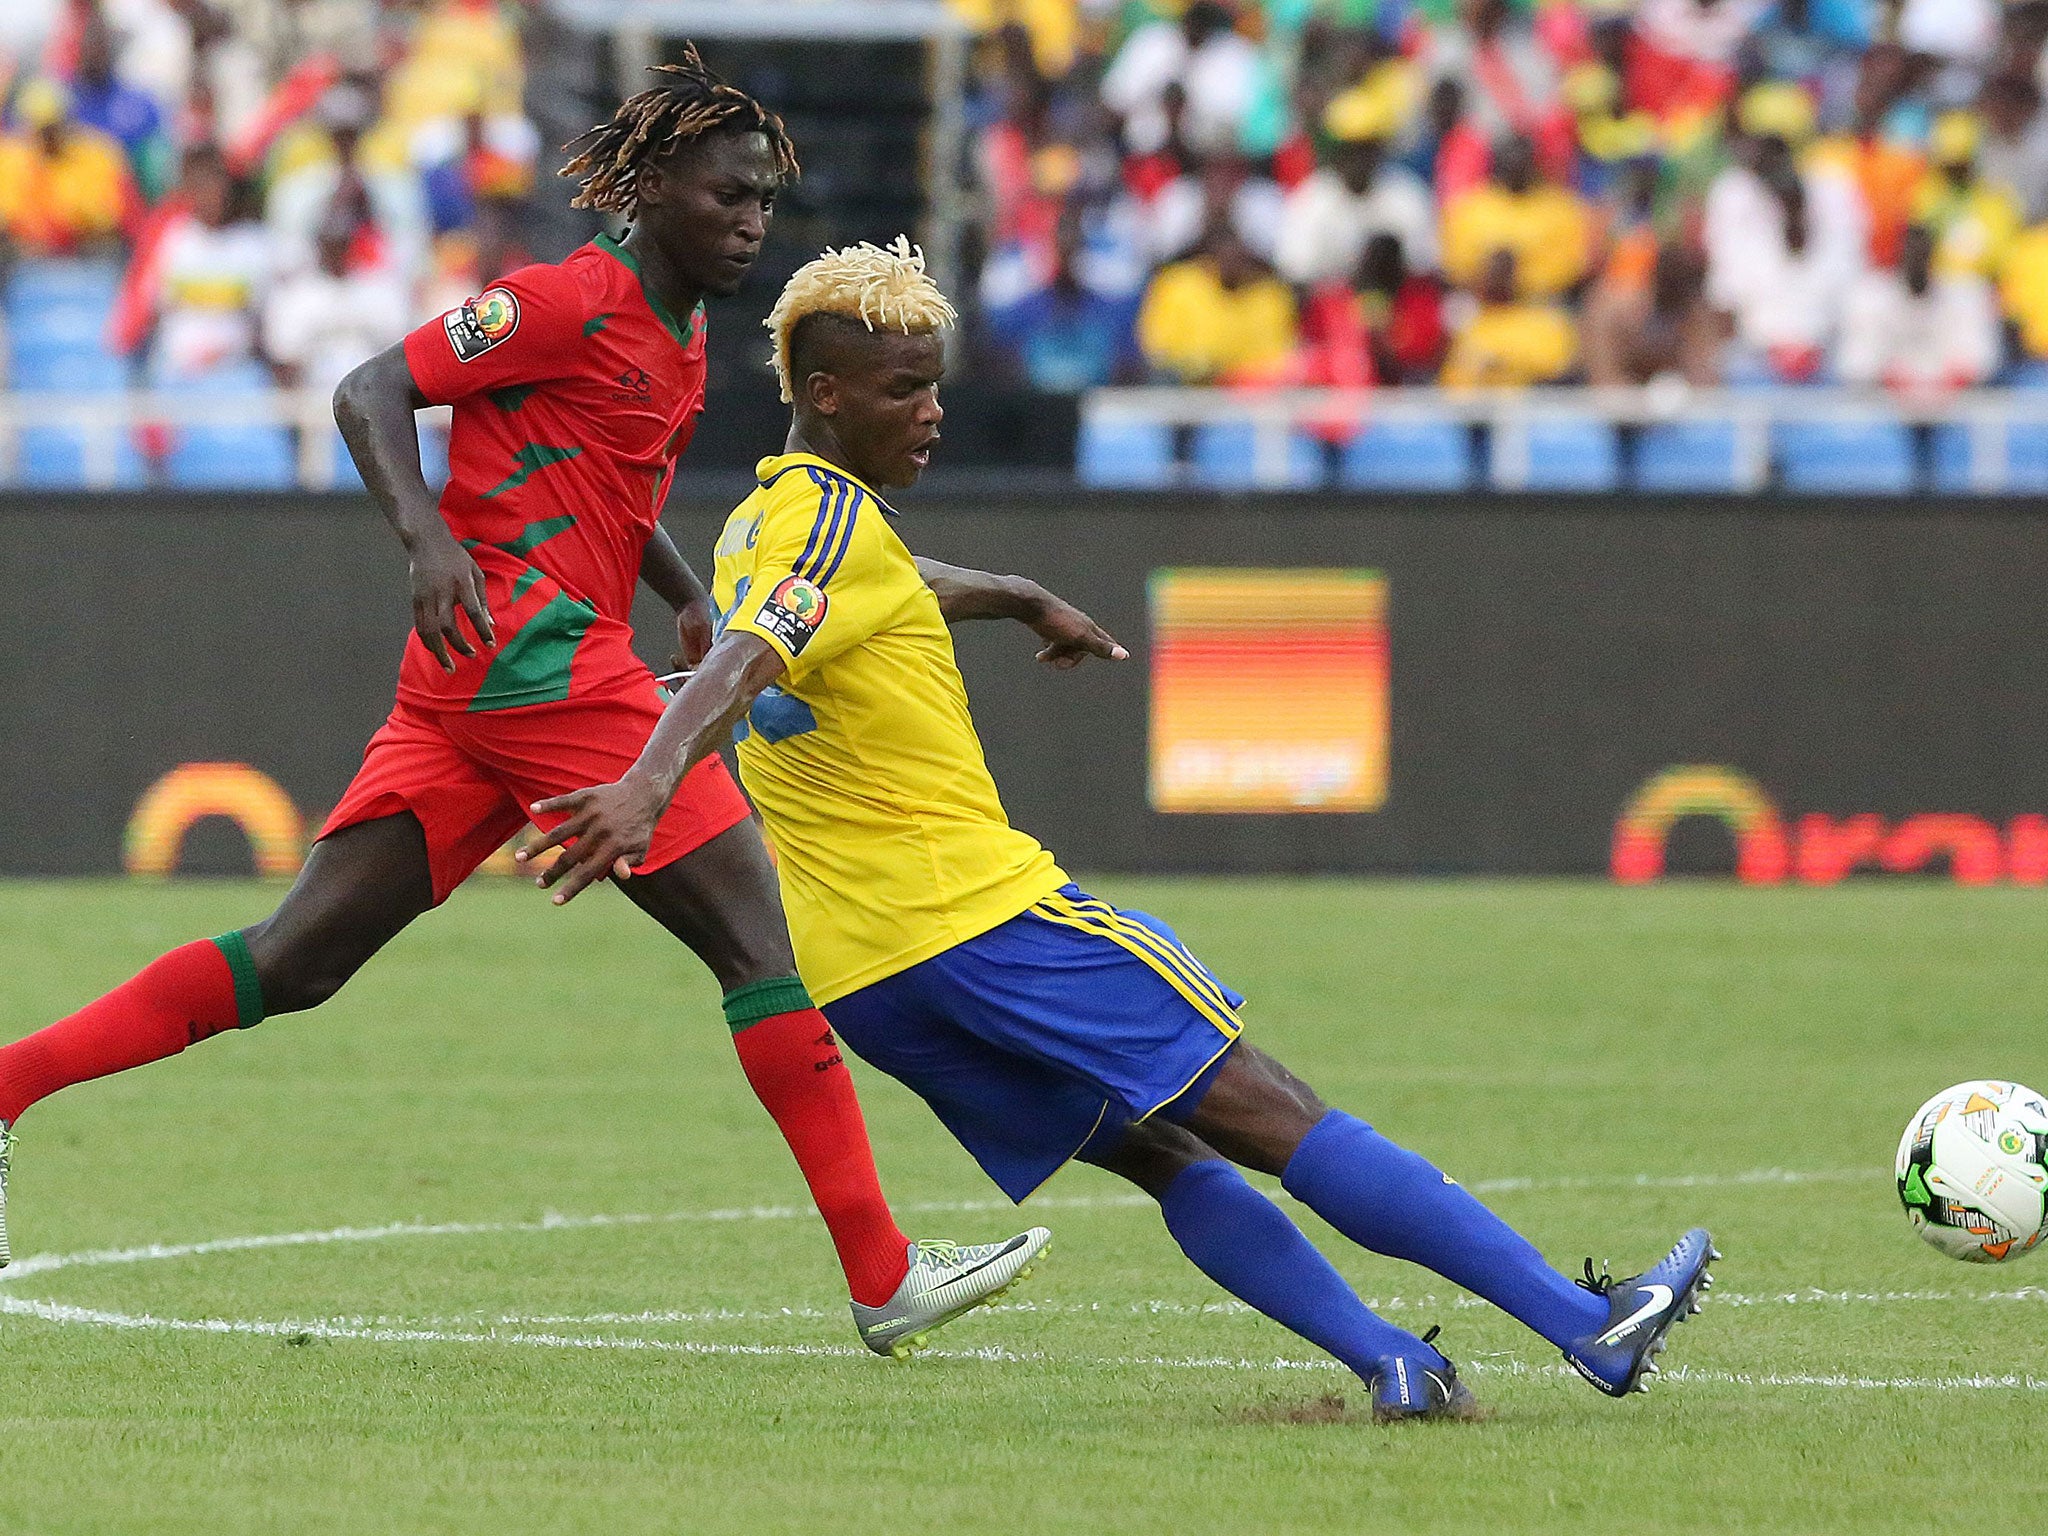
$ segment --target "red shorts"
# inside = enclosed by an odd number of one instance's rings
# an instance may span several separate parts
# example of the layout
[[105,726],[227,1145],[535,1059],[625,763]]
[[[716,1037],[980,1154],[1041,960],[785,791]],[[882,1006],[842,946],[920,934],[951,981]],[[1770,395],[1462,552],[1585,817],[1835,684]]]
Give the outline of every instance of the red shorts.
[[[526,807],[537,800],[617,780],[638,760],[662,711],[664,697],[650,678],[647,687],[488,712],[432,711],[400,702],[366,748],[363,765],[318,835],[323,838],[347,826],[410,809],[425,831],[436,905],[532,820],[546,830],[563,818],[532,817]],[[752,815],[750,806],[718,757],[711,756],[689,772],[657,827],[647,857],[636,869],[644,873],[669,865]]]

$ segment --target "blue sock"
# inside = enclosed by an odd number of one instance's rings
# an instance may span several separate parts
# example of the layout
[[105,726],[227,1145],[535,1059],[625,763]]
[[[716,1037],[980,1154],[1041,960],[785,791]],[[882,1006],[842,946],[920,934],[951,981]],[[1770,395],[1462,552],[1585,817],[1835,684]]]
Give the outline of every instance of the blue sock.
[[1373,1314],[1323,1255],[1272,1201],[1249,1184],[1233,1166],[1218,1159],[1193,1163],[1177,1175],[1159,1199],[1167,1228],[1192,1262],[1227,1292],[1333,1355],[1364,1379],[1379,1358],[1399,1354],[1433,1367],[1443,1359],[1431,1346]]
[[1282,1173],[1284,1188],[1352,1240],[1373,1251],[1420,1264],[1487,1299],[1559,1347],[1607,1323],[1608,1303],[1552,1269],[1534,1246],[1425,1159],[1381,1137],[1369,1125],[1341,1111],[1331,1111],[1300,1143]]

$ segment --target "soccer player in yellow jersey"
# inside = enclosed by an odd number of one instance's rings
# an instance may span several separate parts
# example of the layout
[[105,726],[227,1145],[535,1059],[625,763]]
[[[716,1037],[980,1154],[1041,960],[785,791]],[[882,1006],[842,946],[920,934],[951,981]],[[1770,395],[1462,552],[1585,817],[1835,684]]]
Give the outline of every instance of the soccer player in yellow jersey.
[[729,518],[716,551],[720,636],[625,778],[535,805],[562,822],[532,849],[563,848],[539,879],[564,902],[598,878],[627,879],[686,770],[736,734],[743,778],[779,850],[782,888],[802,978],[843,1042],[920,1094],[1003,1190],[1019,1202],[1072,1157],[1118,1172],[1158,1198],[1170,1232],[1194,1264],[1242,1300],[1340,1358],[1367,1383],[1381,1418],[1462,1415],[1471,1394],[1440,1351],[1374,1315],[1282,1211],[1231,1165],[1278,1174],[1289,1192],[1363,1247],[1422,1264],[1492,1301],[1553,1343],[1592,1384],[1617,1397],[1645,1386],[1671,1326],[1696,1309],[1714,1251],[1707,1232],[1695,1228],[1641,1276],[1571,1281],[1446,1174],[1323,1101],[1279,1062],[1239,1039],[1241,1002],[1154,917],[1117,909],[1077,889],[1038,842],[1008,824],[978,744],[946,626],[950,619],[1014,616],[1048,641],[1039,657],[1057,666],[1125,652],[1085,616],[1028,582],[919,562],[904,545],[880,490],[915,483],[939,437],[943,331],[954,314],[907,243],[830,252],[795,273],[769,319],[778,371],[795,416],[785,452],[758,465],[756,489]]

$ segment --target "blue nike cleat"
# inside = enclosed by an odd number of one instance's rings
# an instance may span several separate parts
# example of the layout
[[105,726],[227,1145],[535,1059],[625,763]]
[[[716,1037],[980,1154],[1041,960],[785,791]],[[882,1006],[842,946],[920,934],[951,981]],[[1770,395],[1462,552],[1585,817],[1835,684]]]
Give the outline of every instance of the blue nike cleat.
[[1609,1304],[1608,1324],[1602,1331],[1575,1339],[1564,1351],[1565,1360],[1590,1383],[1614,1398],[1649,1389],[1649,1378],[1659,1371],[1654,1357],[1664,1349],[1670,1328],[1699,1311],[1701,1294],[1712,1287],[1707,1266],[1721,1256],[1706,1229],[1696,1228],[1686,1233],[1660,1263],[1639,1275],[1618,1282],[1604,1274],[1596,1278],[1589,1258],[1581,1286],[1605,1297]]
[[[1446,1356],[1432,1349],[1440,1364],[1425,1364],[1421,1356],[1389,1355],[1378,1360],[1369,1379],[1375,1421],[1381,1423],[1438,1418],[1468,1419],[1478,1416],[1477,1403]],[[1429,1346],[1440,1330],[1433,1326],[1421,1340]]]

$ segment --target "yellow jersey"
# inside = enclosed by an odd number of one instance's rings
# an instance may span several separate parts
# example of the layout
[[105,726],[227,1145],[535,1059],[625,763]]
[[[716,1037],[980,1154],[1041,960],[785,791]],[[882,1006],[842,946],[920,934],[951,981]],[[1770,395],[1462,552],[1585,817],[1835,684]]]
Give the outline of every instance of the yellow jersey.
[[856,478],[815,455],[792,452],[760,461],[756,488],[729,517],[716,547],[714,591],[722,632],[752,633],[772,647],[788,668],[782,683],[763,692],[735,733],[742,778],[776,847],[782,893],[801,975],[816,1003],[825,1004],[908,968],[1008,921],[1068,882],[1049,852],[1009,825],[976,735],[947,625],[880,497]]

